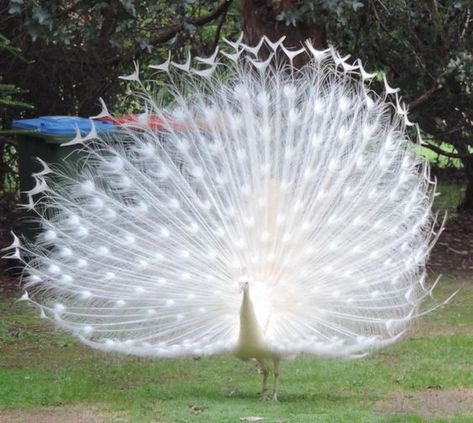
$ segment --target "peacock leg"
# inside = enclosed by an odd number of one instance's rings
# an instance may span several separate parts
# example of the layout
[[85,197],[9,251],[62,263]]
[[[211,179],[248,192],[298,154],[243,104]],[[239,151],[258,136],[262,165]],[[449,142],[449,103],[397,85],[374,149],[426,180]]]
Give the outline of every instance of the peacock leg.
[[264,360],[257,360],[261,367],[263,374],[263,380],[262,385],[261,398],[262,400],[266,400],[268,399],[267,392],[267,381],[269,373],[269,367],[265,364]]
[[278,359],[274,359],[274,385],[273,396],[273,400],[276,401],[278,400],[279,386],[280,371],[279,370],[280,360]]

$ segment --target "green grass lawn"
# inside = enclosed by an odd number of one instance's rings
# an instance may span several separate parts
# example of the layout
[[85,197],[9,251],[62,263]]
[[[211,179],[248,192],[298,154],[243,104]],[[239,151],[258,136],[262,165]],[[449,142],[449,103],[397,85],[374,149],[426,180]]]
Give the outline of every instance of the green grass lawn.
[[[242,417],[262,417],[261,422],[405,422],[437,421],[473,422],[473,406],[469,407],[462,396],[473,394],[473,286],[445,277],[435,296],[445,298],[461,285],[462,289],[451,303],[419,321],[407,337],[397,344],[358,361],[333,360],[304,357],[283,363],[280,402],[263,402],[258,399],[261,378],[254,363],[240,361],[232,357],[192,360],[157,360],[129,357],[96,352],[80,345],[74,339],[55,329],[46,321],[38,319],[35,311],[25,304],[6,299],[0,300],[0,421],[36,421],[30,416],[47,415],[61,410],[66,413],[68,423],[74,423],[74,417],[86,411],[98,421],[135,422],[239,422]],[[446,397],[451,407],[441,406]]]

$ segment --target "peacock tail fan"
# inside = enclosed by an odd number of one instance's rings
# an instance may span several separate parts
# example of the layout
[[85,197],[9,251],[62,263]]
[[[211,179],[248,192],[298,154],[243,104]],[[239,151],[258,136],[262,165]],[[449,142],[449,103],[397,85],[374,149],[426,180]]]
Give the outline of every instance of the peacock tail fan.
[[[429,166],[416,152],[416,144],[406,136],[407,114],[395,90],[385,82],[385,91],[379,96],[369,88],[374,74],[366,73],[361,64],[342,57],[333,49],[318,52],[308,41],[300,51],[287,50],[280,40],[274,44],[265,38],[254,48],[235,41],[208,58],[190,58],[182,65],[169,60],[153,67],[168,78],[164,88],[173,99],[163,106],[142,90],[145,113],[110,135],[79,135],[67,145],[78,144],[87,157],[80,171],[67,173],[44,163],[44,170],[34,175],[37,185],[28,194],[42,197],[26,206],[37,211],[43,230],[33,243],[15,238],[10,257],[21,258],[25,267],[26,293],[22,297],[38,305],[42,313],[92,347],[131,354],[164,357],[219,354],[233,351],[238,341],[241,295],[238,282],[248,281],[255,310],[268,350],[280,355],[304,353],[333,356],[356,357],[397,340],[414,318],[424,312],[419,305],[433,290],[426,282],[426,259],[437,235],[431,210],[435,183],[430,179]],[[298,70],[292,66],[292,59],[299,54],[309,55],[308,63]],[[124,79],[140,82],[137,69]],[[261,46],[273,53],[259,60]]]

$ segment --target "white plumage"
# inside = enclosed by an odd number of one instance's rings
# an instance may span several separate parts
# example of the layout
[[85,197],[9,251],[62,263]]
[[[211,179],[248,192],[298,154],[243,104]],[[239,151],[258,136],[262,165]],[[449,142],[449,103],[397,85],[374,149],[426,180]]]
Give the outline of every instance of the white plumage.
[[[222,51],[194,63],[190,58],[182,65],[169,60],[153,67],[168,74],[171,103],[163,106],[146,97],[146,113],[112,137],[78,136],[69,144],[82,143],[88,154],[85,167],[77,178],[48,168],[36,175],[37,185],[30,194],[44,194],[38,205],[44,230],[35,243],[13,244],[17,256],[19,248],[26,266],[28,299],[40,305],[43,314],[94,348],[146,356],[171,357],[233,353],[242,358],[258,358],[264,369],[264,395],[268,370],[264,360],[273,359],[277,369],[280,357],[305,353],[326,356],[357,357],[397,340],[420,312],[419,305],[432,289],[426,286],[425,263],[434,238],[431,208],[434,190],[427,163],[415,154],[415,145],[406,138],[406,110],[389,94],[397,92],[386,84],[385,97],[374,94],[367,85],[374,75],[366,73],[359,61],[351,63],[333,50],[316,51],[309,42],[298,53],[285,49],[281,41],[265,45],[276,54],[272,61],[257,59],[263,42],[251,48],[240,42],[230,43],[233,51]],[[291,67],[294,54],[308,54],[311,59],[301,70]],[[158,130],[147,123],[156,117],[164,127]],[[287,55],[289,65],[277,64],[281,54]],[[138,80],[138,66],[133,74],[125,79]]]

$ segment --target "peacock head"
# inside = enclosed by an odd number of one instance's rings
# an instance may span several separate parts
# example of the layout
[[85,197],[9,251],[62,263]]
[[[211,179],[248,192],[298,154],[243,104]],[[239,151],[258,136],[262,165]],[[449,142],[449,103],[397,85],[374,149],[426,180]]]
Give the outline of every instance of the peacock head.
[[242,293],[247,293],[249,289],[249,282],[247,281],[241,281],[243,282],[239,282],[239,286],[241,294]]

